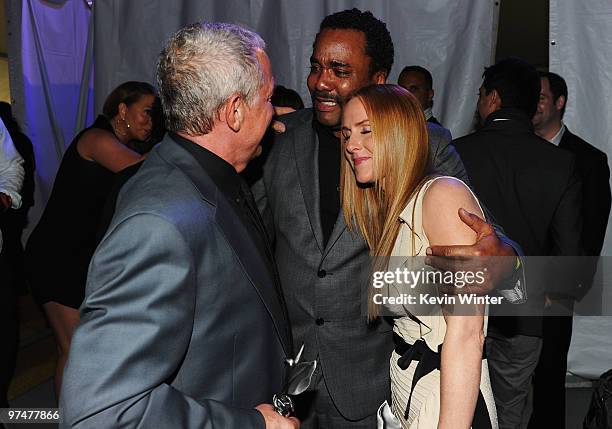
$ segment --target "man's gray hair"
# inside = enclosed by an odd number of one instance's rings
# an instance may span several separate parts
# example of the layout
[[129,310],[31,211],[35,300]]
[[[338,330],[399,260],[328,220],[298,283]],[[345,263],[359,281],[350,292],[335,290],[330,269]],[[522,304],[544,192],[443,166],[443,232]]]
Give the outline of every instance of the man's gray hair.
[[265,50],[265,43],[259,35],[238,25],[225,23],[196,23],[180,29],[167,42],[158,59],[156,77],[160,98],[166,117],[166,125],[169,130],[195,136],[207,134],[212,130],[215,118],[220,108],[225,104],[232,94],[238,94],[243,97],[248,105],[252,105],[256,100],[259,88],[264,84],[264,74],[257,56],[257,50]]

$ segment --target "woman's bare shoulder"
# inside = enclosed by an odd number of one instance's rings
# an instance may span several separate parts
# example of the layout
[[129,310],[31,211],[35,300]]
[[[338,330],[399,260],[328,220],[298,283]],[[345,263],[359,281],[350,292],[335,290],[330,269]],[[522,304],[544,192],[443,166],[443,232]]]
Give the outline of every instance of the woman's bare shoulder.
[[431,245],[473,244],[475,240],[475,233],[459,219],[458,210],[462,208],[479,216],[483,216],[482,212],[478,203],[468,186],[459,179],[448,177],[443,177],[434,181],[428,188],[423,197],[423,227]]

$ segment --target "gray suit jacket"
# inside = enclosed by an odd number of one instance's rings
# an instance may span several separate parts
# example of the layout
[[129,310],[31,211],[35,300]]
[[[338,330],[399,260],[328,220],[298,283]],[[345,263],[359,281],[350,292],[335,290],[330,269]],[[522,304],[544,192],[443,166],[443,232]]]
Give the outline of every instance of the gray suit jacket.
[[[318,356],[327,387],[339,411],[348,419],[355,420],[373,414],[389,393],[389,358],[393,344],[391,337],[391,324],[385,319],[372,326],[367,324],[362,305],[367,295],[368,276],[371,268],[368,248],[360,235],[348,232],[341,212],[328,242],[324,247],[320,215],[320,201],[318,177],[318,139],[312,127],[312,109],[304,109],[282,117],[287,129],[283,135],[277,136],[263,167],[263,178],[253,186],[253,191],[270,233],[274,233],[276,259],[287,305],[296,348],[305,343],[305,358],[312,359]],[[441,127],[430,124],[430,152],[436,172],[457,177],[467,182],[467,177],[461,161],[450,144],[450,134]]]
[[237,214],[194,157],[167,136],[150,154],[139,171],[124,187],[119,197],[115,216],[90,265],[85,300],[81,308],[81,322],[73,337],[69,360],[65,369],[60,405],[65,427],[104,428],[109,427],[167,428],[188,427],[252,428],[264,426],[263,416],[252,407],[265,402],[282,389],[284,380],[284,359],[290,352],[289,330],[274,283],[274,278]]

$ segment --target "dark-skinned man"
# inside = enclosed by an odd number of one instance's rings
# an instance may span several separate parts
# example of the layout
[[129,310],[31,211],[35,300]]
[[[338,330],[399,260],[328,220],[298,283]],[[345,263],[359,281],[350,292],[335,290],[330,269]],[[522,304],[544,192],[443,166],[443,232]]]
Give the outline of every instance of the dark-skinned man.
[[[367,85],[386,82],[393,62],[393,44],[385,24],[369,13],[354,9],[336,13],[325,18],[315,39],[307,83],[312,96],[313,107],[283,116],[286,132],[277,136],[264,165],[262,178],[252,188],[268,230],[275,242],[275,253],[296,347],[305,343],[305,360],[317,359],[319,363],[310,391],[298,398],[298,416],[305,428],[375,428],[377,408],[389,397],[389,357],[393,346],[391,326],[385,319],[369,325],[362,309],[362,297],[366,290],[371,266],[368,250],[362,237],[347,232],[340,208],[339,187],[340,152],[339,128],[343,101],[355,91]],[[434,262],[444,267],[450,255],[499,255],[512,257],[498,259],[499,264],[490,266],[488,288],[501,278],[514,275],[516,254],[512,247],[499,239],[490,225],[468,215],[462,218],[479,233],[479,241],[473,246],[431,249]],[[464,179],[468,178],[461,161],[439,127],[432,125],[430,129],[430,150],[436,171]],[[523,290],[511,293],[512,298],[522,298]]]
[[442,125],[433,114],[433,98],[435,93],[433,87],[433,78],[429,70],[421,66],[415,65],[403,67],[398,78],[398,84],[412,93],[421,105],[427,122],[433,123],[442,126]]

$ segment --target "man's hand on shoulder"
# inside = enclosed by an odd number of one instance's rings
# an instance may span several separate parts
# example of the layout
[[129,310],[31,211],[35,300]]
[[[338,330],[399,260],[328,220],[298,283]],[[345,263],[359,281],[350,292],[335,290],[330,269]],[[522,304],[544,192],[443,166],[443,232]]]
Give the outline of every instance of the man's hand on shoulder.
[[[459,216],[463,222],[477,233],[477,241],[472,245],[442,246],[431,246],[427,251],[426,263],[435,268],[446,271],[456,272],[460,271],[473,273],[482,272],[482,277],[476,277],[474,281],[461,288],[451,287],[449,293],[465,293],[483,295],[487,294],[494,290],[500,282],[511,277],[516,269],[517,254],[514,249],[508,244],[499,239],[493,227],[476,215],[460,208]],[[480,282],[483,277],[484,281]]]
[[263,416],[265,421],[266,429],[299,429],[300,423],[298,419],[294,417],[284,417],[279,414],[275,411],[273,406],[269,404],[261,404],[255,407]]
[[10,196],[4,193],[0,193],[0,212],[6,211],[7,210],[11,208],[12,204],[12,200]]

